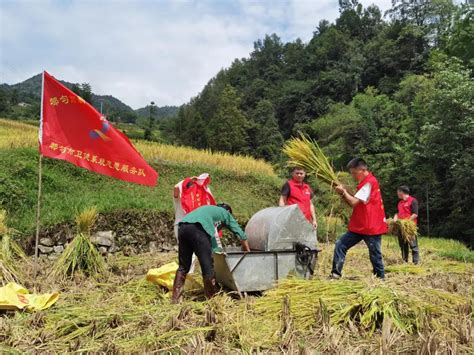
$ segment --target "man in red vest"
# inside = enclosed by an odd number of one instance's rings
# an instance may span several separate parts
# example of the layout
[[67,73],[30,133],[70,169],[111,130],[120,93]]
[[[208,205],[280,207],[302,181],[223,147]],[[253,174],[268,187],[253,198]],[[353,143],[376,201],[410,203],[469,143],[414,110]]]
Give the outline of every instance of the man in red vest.
[[353,209],[347,232],[339,238],[335,245],[331,277],[337,279],[341,277],[346,254],[348,250],[363,240],[369,249],[369,255],[373,268],[373,273],[379,278],[384,279],[384,267],[381,249],[381,236],[387,232],[388,228],[386,221],[384,208],[379,183],[373,174],[369,171],[366,163],[363,159],[355,158],[349,162],[347,166],[354,179],[358,182],[357,191],[354,195],[350,194],[342,185],[337,186],[336,190],[342,197]]
[[[394,217],[395,222],[399,219],[409,219],[413,221],[417,224],[418,210],[418,201],[414,197],[410,196],[410,190],[408,186],[400,186],[397,190],[397,195],[400,200],[398,204],[398,213]],[[409,247],[412,251],[412,256],[414,265],[419,263],[419,251],[416,237],[412,243],[409,243],[402,238],[401,235],[398,235],[398,239],[402,254],[402,257],[405,262],[408,262],[409,252]]]
[[[292,178],[283,185],[279,202],[279,206],[284,206],[297,204],[308,221],[313,227],[316,233],[317,227],[317,222],[314,205],[312,201],[314,194],[309,185],[304,182],[306,175],[306,170],[296,167],[292,171]],[[316,242],[317,244],[317,237]]]

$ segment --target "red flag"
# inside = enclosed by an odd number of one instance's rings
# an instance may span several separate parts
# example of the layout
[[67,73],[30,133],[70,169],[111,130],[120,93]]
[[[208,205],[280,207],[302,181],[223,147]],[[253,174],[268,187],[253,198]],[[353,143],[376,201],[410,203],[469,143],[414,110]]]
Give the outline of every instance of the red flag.
[[47,157],[65,160],[83,168],[119,179],[143,185],[156,186],[158,174],[141,156],[124,134],[112,126],[94,107],[56,80],[45,71],[43,77],[41,120],[39,134],[39,145],[40,153]]

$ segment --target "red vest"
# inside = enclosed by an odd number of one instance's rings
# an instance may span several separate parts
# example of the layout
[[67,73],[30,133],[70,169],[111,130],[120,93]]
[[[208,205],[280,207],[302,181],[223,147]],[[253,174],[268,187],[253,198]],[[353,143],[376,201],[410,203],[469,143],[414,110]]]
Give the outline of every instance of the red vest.
[[[398,212],[397,214],[399,219],[408,219],[412,216],[411,207],[413,201],[417,199],[413,198],[415,197],[409,196],[406,201],[404,200],[400,200],[398,204]],[[417,224],[417,218],[413,221]]]
[[181,203],[183,210],[186,214],[201,206],[206,205],[216,205],[216,201],[210,192],[207,188],[209,181],[206,181],[201,185],[191,180],[191,178],[184,179],[182,184]]
[[311,199],[312,191],[308,184],[305,183],[301,184],[292,179],[288,181],[290,189],[290,194],[287,199],[287,205],[297,204],[305,216],[308,220],[308,221],[312,222],[311,207]]
[[371,191],[369,200],[366,204],[362,202],[358,203],[353,209],[352,215],[347,229],[351,232],[366,235],[379,235],[387,233],[388,228],[385,217],[385,213],[379,184],[376,178],[370,172],[367,177],[358,184],[357,190],[361,189],[366,183],[371,183]]

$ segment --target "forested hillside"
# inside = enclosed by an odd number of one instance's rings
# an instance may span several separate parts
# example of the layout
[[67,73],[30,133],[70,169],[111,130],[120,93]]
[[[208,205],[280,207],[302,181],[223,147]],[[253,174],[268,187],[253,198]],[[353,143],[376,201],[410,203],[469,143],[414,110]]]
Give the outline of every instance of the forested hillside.
[[237,153],[247,153],[275,162],[281,162],[281,147],[285,139],[300,131],[316,139],[333,160],[336,167],[342,169],[349,158],[358,155],[367,159],[372,169],[381,181],[387,210],[392,213],[396,205],[396,187],[402,183],[410,186],[421,202],[422,226],[427,234],[427,204],[429,204],[430,233],[434,235],[451,235],[466,240],[473,238],[474,202],[472,193],[474,162],[474,86],[472,72],[474,65],[474,10],[472,5],[456,4],[449,0],[426,1],[394,1],[393,8],[383,15],[377,6],[364,7],[355,0],[340,0],[340,14],[333,24],[323,20],[316,26],[312,39],[307,43],[297,40],[285,44],[275,33],[257,41],[248,58],[235,59],[231,66],[217,73],[196,97],[182,107],[167,133],[182,144]]

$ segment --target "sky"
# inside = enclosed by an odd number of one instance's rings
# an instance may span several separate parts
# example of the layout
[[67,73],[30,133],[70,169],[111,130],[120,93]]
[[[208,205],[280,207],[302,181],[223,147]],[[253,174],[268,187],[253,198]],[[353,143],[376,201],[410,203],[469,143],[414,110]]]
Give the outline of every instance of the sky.
[[[90,83],[94,93],[113,95],[135,109],[154,101],[158,106],[181,105],[200,92],[204,86],[220,69],[229,67],[234,59],[247,57],[252,50],[254,41],[268,34],[276,33],[285,43],[299,38],[307,42],[321,19],[332,21],[338,16],[338,0],[332,0],[157,0],[126,1],[122,0],[0,0],[0,83],[14,84],[46,70],[56,78],[71,82]],[[384,11],[390,7],[391,0],[360,0],[364,7],[375,3]]]

